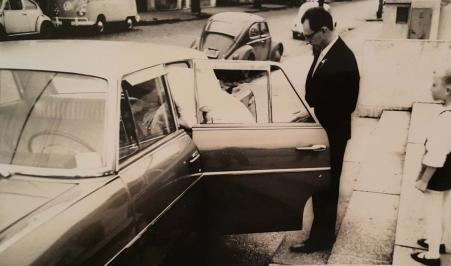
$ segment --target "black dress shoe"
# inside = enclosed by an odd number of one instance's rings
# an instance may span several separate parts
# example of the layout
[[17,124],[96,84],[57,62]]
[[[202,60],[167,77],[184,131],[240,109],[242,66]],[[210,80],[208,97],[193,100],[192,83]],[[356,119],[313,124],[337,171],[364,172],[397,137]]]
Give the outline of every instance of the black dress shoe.
[[416,261],[425,265],[432,266],[440,266],[441,264],[440,258],[434,259],[430,259],[423,257],[424,258],[419,257],[420,252],[416,252],[411,254],[412,259],[413,259]]
[[[422,238],[424,239],[419,239],[417,240],[417,244],[422,247],[428,249],[429,247],[428,243],[426,243],[426,239]],[[444,254],[446,253],[446,249],[445,244],[440,244],[439,250],[440,254]]]
[[333,246],[329,244],[322,244],[312,243],[307,241],[301,244],[296,244],[289,247],[291,248],[289,248],[291,252],[300,253],[311,253],[313,252],[327,250],[331,248]]

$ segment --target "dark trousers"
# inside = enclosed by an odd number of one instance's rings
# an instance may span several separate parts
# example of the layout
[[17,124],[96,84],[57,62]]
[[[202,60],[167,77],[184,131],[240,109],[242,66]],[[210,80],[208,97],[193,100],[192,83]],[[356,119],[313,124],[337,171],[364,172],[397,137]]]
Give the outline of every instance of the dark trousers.
[[334,137],[329,137],[331,164],[331,184],[329,189],[315,193],[312,198],[314,218],[310,234],[309,240],[316,244],[323,245],[332,245],[335,240],[335,228],[339,195],[340,178],[342,169],[344,155],[348,138],[344,137],[340,138]]

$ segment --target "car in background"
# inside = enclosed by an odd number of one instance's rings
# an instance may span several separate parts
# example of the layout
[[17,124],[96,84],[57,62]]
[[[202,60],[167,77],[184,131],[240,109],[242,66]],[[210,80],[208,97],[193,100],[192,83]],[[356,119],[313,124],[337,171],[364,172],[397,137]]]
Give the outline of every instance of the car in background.
[[[302,214],[306,202],[312,194],[327,187],[330,179],[329,145],[327,135],[300,95],[293,87],[279,63],[220,60],[209,60],[204,53],[192,49],[126,42],[67,40],[42,40],[34,41],[7,42],[0,44],[0,177],[0,265],[132,265],[145,259],[145,265],[158,265],[165,257],[165,252],[186,232],[207,232],[209,236],[225,234],[295,230],[302,228]],[[218,69],[224,72],[253,71],[246,79],[239,79],[234,75],[216,75]],[[80,64],[96,57],[96,64]],[[225,80],[230,76],[236,80]]]
[[[307,1],[305,2],[299,7],[298,12],[296,16],[293,21],[291,30],[293,39],[299,39],[304,40],[305,38],[303,34],[303,26],[301,21],[302,17],[307,10],[314,7],[318,7],[320,3],[316,0],[310,0],[312,1]],[[326,3],[324,3],[323,8],[330,12],[330,6]],[[336,26],[336,22],[334,22],[334,26]]]
[[269,60],[279,62],[284,51],[284,48],[282,43],[273,39],[270,33],[268,25],[265,19],[254,14],[239,12],[224,12],[215,15],[209,18],[201,33],[200,37],[192,43],[191,47],[204,52],[211,59],[253,60]]
[[140,18],[137,12],[136,0],[49,0],[49,5],[51,8],[51,17],[53,22],[56,27],[76,26],[88,26],[93,27],[93,30],[98,33],[104,33],[107,23],[116,22],[123,23],[128,30],[132,30],[135,24],[139,22]]
[[2,0],[0,3],[0,40],[3,40],[10,36],[27,35],[35,35],[39,34],[47,38],[52,33],[53,27],[50,18],[43,14],[42,10],[36,2],[32,0]]

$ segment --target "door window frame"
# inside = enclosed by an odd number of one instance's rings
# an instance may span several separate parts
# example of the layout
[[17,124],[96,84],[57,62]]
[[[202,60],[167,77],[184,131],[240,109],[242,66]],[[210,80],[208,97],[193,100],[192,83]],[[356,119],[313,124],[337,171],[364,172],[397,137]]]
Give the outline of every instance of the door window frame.
[[[131,147],[134,151],[120,158],[120,149],[125,148],[118,145],[118,158],[120,167],[130,161],[135,161],[130,158],[141,157],[145,154],[154,149],[155,145],[163,139],[177,131],[180,126],[176,117],[177,115],[174,105],[167,78],[167,72],[162,65],[155,66],[143,69],[124,75],[119,83],[119,98],[124,94],[127,106],[127,111],[132,119],[133,132],[133,136],[128,136],[136,141],[124,147]],[[130,103],[128,100],[128,94],[121,86],[122,81],[128,81],[132,86],[147,81],[154,79],[160,79],[165,96],[167,99],[169,106],[169,111],[172,117],[167,120],[174,125],[174,130],[164,135],[153,138],[155,140],[149,145],[143,147],[142,143],[149,140],[140,140],[138,136],[137,127],[131,108]],[[121,108],[119,108],[119,126],[118,130],[123,126],[121,121],[122,117]],[[119,100],[119,107],[121,103],[121,98]],[[119,144],[120,140],[118,137],[117,141]]]
[[[212,69],[237,70],[261,70],[267,72],[267,78],[268,120],[267,122],[247,123],[245,124],[241,123],[235,124],[231,123],[223,124],[200,124],[201,118],[198,114],[196,127],[231,127],[229,128],[245,127],[276,126],[274,127],[289,126],[316,127],[321,126],[313,111],[308,105],[300,93],[295,87],[284,70],[281,64],[274,62],[255,61],[237,60],[232,61],[226,60],[215,60],[193,59],[195,76],[197,72],[196,68],[200,65],[204,67],[208,67]],[[274,67],[279,68],[289,83],[292,89],[297,96],[300,102],[311,116],[314,122],[310,123],[295,122],[277,123],[273,122],[272,97],[271,70]],[[199,92],[197,79],[196,78],[195,90],[196,110],[199,110]]]

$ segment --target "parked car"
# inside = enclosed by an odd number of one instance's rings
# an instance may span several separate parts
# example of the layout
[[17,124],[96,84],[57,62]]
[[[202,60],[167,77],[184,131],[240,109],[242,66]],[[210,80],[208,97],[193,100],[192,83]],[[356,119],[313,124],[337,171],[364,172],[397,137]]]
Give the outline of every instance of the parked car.
[[[314,7],[318,7],[320,3],[316,0],[311,0],[305,2],[299,7],[298,12],[295,18],[294,18],[291,30],[292,30],[292,35],[293,39],[299,39],[304,40],[305,38],[303,34],[303,26],[301,21],[302,17],[307,10]],[[331,12],[330,7],[326,2],[323,6],[327,11]],[[334,22],[335,27],[336,26],[336,22]]]
[[138,14],[135,0],[50,0],[49,4],[52,13],[51,17],[53,22],[56,27],[69,26],[91,26],[98,33],[103,33],[107,24],[111,22],[123,22],[127,29],[132,30],[134,26],[140,19]]
[[215,59],[252,60],[269,60],[279,62],[284,51],[284,48],[282,43],[273,39],[270,33],[268,25],[264,18],[253,14],[238,12],[224,12],[212,16],[207,22],[203,29],[200,37],[192,43],[191,47],[201,51],[205,52],[208,58]]
[[44,15],[42,11],[36,2],[32,0],[4,0],[0,2],[0,40],[4,40],[9,36],[40,34],[44,36],[47,36],[52,33],[53,27],[50,18]]
[[[308,198],[328,185],[330,173],[329,146],[326,133],[310,111],[304,100],[293,87],[279,64],[267,62],[208,60],[204,54],[195,50],[139,43],[71,40],[42,40],[36,41],[7,42],[0,45],[0,184],[0,265],[87,265],[108,264],[131,265],[135,256],[145,256],[149,265],[157,265],[164,257],[162,246],[170,246],[182,232],[200,231],[215,235],[237,233],[293,230],[301,228],[303,209]],[[224,71],[254,71],[251,79],[230,81],[218,79],[215,72],[218,68]],[[133,252],[143,247],[145,242],[147,252]],[[148,248],[153,242],[158,248]],[[86,64],[96,57],[95,63]]]

